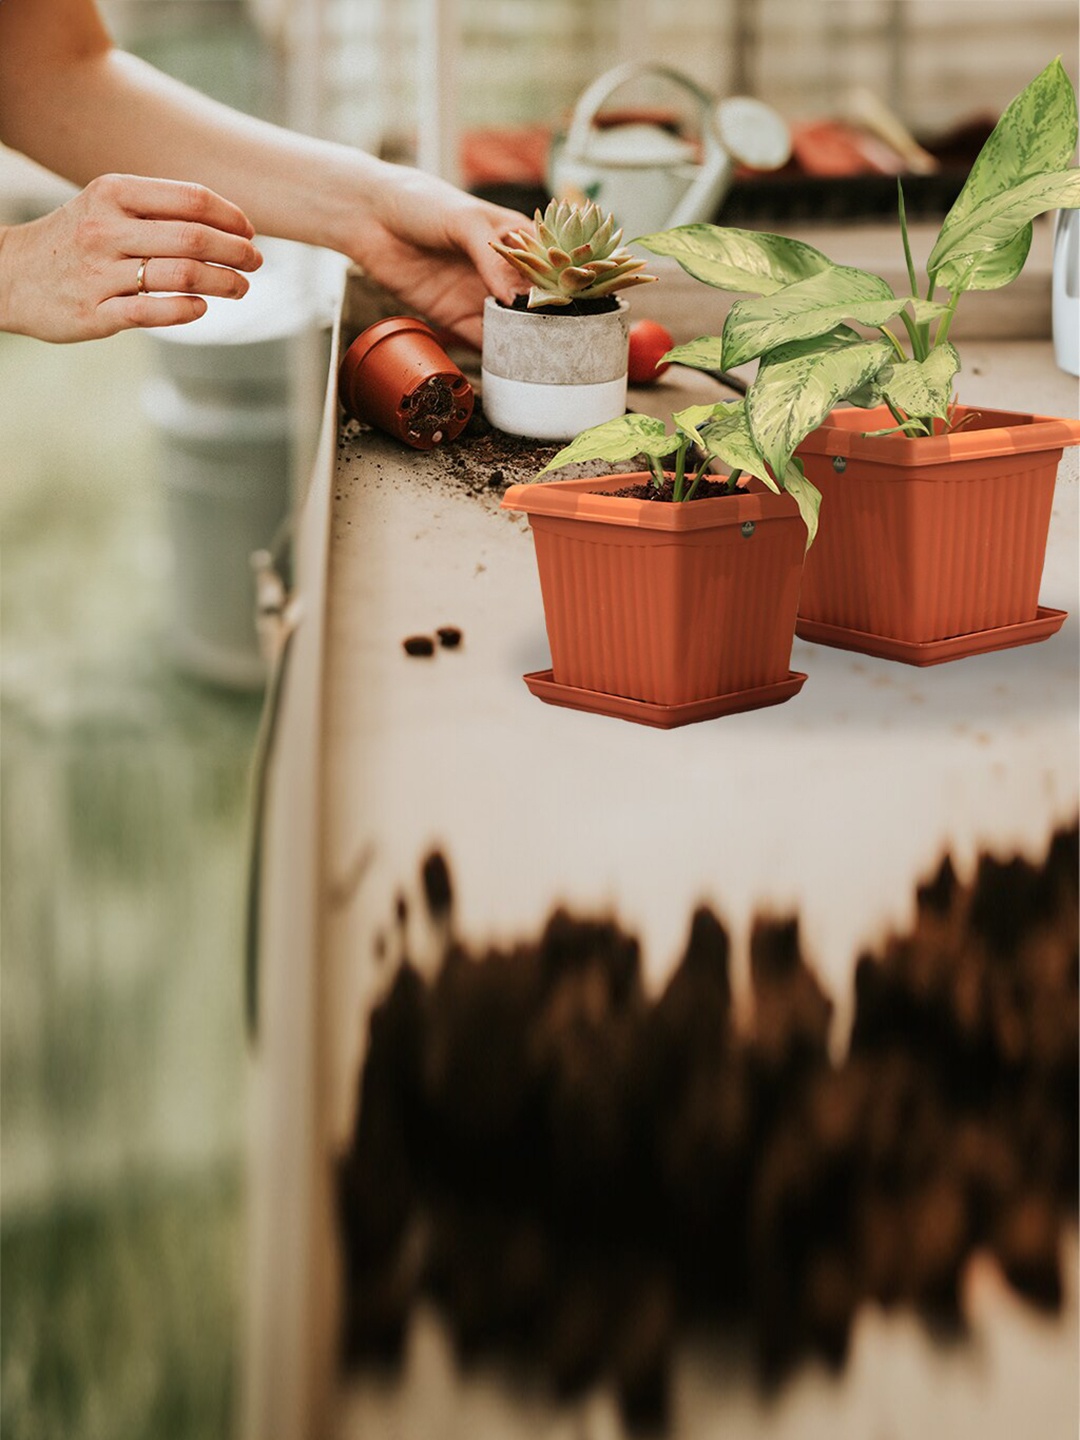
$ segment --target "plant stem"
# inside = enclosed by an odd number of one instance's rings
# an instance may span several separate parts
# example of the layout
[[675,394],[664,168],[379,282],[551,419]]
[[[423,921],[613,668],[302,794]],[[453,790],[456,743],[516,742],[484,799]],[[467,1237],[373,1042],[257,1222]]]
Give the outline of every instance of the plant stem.
[[649,463],[653,476],[653,483],[656,489],[662,489],[664,482],[664,473],[659,461],[656,457],[648,457]]
[[688,437],[682,438],[676,451],[675,472],[673,486],[673,502],[681,502],[683,498],[683,485],[685,473],[685,464],[686,454],[689,442]]
[[[905,361],[909,358],[902,344],[898,338],[888,327],[883,325],[878,327],[881,333],[889,342],[893,347],[898,356],[901,361]],[[902,317],[906,319],[904,312],[901,312]]]
[[951,297],[946,313],[939,323],[934,342],[935,348],[943,344],[947,338],[956,309],[963,290],[957,289]]
[[905,310],[900,313],[900,317],[905,327],[912,345],[913,357],[917,360],[921,361],[927,358],[927,350],[928,332],[925,332],[923,327],[917,325],[914,318]]
[[[695,473],[684,500],[688,501],[693,498],[699,484],[705,473],[711,457],[706,456],[701,465]],[[737,477],[739,472],[735,472]]]

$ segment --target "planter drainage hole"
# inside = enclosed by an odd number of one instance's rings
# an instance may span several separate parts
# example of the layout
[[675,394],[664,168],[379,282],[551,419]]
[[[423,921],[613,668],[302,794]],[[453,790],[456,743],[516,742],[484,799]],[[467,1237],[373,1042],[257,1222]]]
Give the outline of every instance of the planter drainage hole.
[[756,527],[755,522],[747,520],[741,523],[741,532],[744,537],[749,537],[754,534]]

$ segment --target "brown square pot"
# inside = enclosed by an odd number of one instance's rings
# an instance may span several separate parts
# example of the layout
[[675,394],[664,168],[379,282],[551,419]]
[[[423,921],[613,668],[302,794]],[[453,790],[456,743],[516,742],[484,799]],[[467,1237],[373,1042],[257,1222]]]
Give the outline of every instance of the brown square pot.
[[503,499],[503,507],[528,513],[533,533],[555,684],[579,691],[601,692],[659,706],[685,706],[733,692],[750,693],[787,681],[807,532],[793,500],[764,491],[672,504],[618,497],[609,493],[648,477],[641,474],[513,486]]
[[[1080,421],[989,410],[959,412],[975,416],[964,429],[920,440],[901,436],[868,438],[862,433],[894,423],[887,407],[873,410],[839,409],[797,449],[808,477],[822,493],[820,530],[806,561],[797,633],[807,638],[885,654],[864,637],[879,636],[901,644],[888,651],[895,658],[928,663],[902,646],[924,646],[966,634],[974,639],[944,659],[988,648],[995,631],[1035,623],[1056,475],[1063,447],[1080,442]],[[1018,633],[1010,644],[1044,636]]]

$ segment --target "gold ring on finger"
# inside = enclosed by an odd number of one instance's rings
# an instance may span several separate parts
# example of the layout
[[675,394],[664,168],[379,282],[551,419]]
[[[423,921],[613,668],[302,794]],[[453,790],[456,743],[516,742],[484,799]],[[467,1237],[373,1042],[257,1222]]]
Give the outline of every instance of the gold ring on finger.
[[145,282],[146,269],[151,257],[147,257],[142,260],[138,268],[136,279],[136,293],[141,294],[146,293],[148,288]]

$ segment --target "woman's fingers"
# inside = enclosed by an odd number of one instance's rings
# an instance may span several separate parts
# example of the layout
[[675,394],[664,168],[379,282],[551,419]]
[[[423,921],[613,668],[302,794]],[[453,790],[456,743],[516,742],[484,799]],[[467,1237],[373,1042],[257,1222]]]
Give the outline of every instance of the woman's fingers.
[[251,239],[255,231],[243,211],[220,195],[198,184],[142,177],[122,176],[101,177],[108,188],[111,184],[118,205],[134,218],[151,219],[180,219],[195,222]]
[[205,314],[207,307],[205,299],[195,295],[150,296],[141,294],[115,297],[101,303],[98,308],[102,334],[113,334],[121,330],[133,328],[160,328],[190,323]]
[[206,312],[206,297],[240,298],[249,289],[245,273],[256,270],[262,262],[249,222],[237,207],[201,186],[110,174],[91,182],[74,198],[49,215],[0,232],[4,243],[0,264],[0,323],[4,328],[58,342],[95,338],[134,326],[151,327],[188,323]]
[[113,289],[116,296],[155,292],[183,293],[237,299],[248,293],[249,283],[243,275],[228,267],[189,259],[152,255],[140,260],[129,256],[116,263]]
[[227,266],[235,270],[251,272],[259,268],[263,258],[250,239],[195,222],[163,219],[127,221],[121,236],[122,253],[137,260],[144,257],[189,260],[209,265]]

